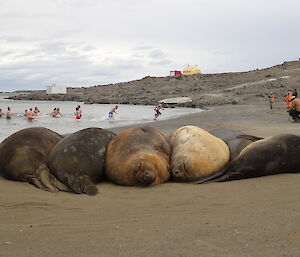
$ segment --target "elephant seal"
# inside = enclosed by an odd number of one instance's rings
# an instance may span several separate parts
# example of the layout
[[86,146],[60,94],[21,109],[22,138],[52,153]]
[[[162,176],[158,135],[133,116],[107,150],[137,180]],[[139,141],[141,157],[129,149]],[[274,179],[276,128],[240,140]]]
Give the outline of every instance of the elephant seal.
[[46,190],[51,192],[55,192],[60,190],[69,191],[69,189],[54,177],[50,172],[46,164],[50,153],[55,146],[62,138],[59,134],[46,128],[40,127],[34,127],[21,130],[13,134],[4,140],[0,145],[0,174],[7,179],[26,182],[30,183],[41,189]]
[[107,130],[99,128],[87,128],[69,135],[61,140],[54,148],[48,158],[48,165],[51,172],[53,174],[63,183],[76,193],[85,193],[89,195],[97,195],[98,189],[95,185],[95,183],[99,182],[103,176],[104,162],[106,147],[110,141],[116,134]]
[[234,130],[226,128],[216,128],[218,129],[211,130],[208,132],[215,136],[221,139],[226,143],[229,148],[230,152],[230,160],[231,160],[235,159],[246,146],[252,143],[262,139],[262,138],[251,135],[248,135],[243,132],[238,130]]
[[116,136],[109,144],[106,152],[105,169],[105,175],[108,180],[120,185],[133,186],[137,185],[144,186],[155,184],[159,184],[168,181],[170,177],[170,159],[171,149],[169,139],[164,135],[153,128],[146,126],[127,129]]
[[172,150],[171,161],[171,168],[174,180],[185,182],[190,182],[200,178],[205,177],[219,170],[225,166],[229,160],[230,154],[228,147],[222,140],[212,135],[208,132],[196,126],[185,126],[176,130],[171,134],[170,138]]
[[300,164],[299,160],[300,152],[300,136],[289,134],[280,134],[280,135],[269,137],[253,143],[244,148],[238,157],[226,165],[225,168],[206,178],[198,180],[195,183],[199,184],[207,182],[220,181],[218,182],[241,179],[283,173],[295,173],[300,172]]

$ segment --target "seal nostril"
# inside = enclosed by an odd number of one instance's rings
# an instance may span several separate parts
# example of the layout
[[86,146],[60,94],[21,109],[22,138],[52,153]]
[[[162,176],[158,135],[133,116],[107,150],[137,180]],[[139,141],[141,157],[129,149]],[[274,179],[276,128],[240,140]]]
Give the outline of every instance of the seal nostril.
[[179,171],[174,171],[173,174],[174,176],[178,176],[179,175]]

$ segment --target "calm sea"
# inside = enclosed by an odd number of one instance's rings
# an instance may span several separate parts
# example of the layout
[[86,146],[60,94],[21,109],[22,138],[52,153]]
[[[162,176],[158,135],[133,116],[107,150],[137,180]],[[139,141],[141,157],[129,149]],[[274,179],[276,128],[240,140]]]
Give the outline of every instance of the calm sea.
[[[17,101],[5,99],[3,95],[0,95],[0,107],[5,112],[8,106],[10,107],[13,113],[12,119],[8,120],[4,117],[0,118],[0,142],[2,142],[5,138],[19,130],[24,128],[40,126],[49,128],[61,134],[72,133],[79,130],[90,127],[110,128],[130,125],[144,123],[152,122],[154,117],[154,106],[128,105],[120,105],[114,120],[107,120],[108,113],[114,105],[98,104],[87,105],[81,102],[46,101]],[[200,109],[180,108],[167,108],[161,111],[163,113],[157,120],[165,120],[197,112],[204,111]],[[41,116],[38,116],[34,121],[29,121],[24,118],[24,109],[38,107],[41,112]],[[55,107],[59,107],[63,116],[60,118],[54,118],[50,117],[50,114]],[[83,116],[81,120],[76,120],[74,113],[77,105],[81,106],[83,112]]]

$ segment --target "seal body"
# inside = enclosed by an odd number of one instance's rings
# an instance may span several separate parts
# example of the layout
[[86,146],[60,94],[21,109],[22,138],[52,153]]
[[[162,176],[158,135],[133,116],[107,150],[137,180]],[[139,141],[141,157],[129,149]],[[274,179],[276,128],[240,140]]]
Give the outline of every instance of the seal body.
[[295,173],[300,172],[300,164],[299,160],[300,152],[300,137],[292,134],[282,134],[266,138],[253,143],[244,148],[237,158],[227,164],[225,168],[206,178],[198,181],[195,183],[200,183],[216,181],[223,181],[248,178],[283,173]]
[[21,130],[6,138],[0,145],[0,174],[5,178],[13,180],[28,182],[42,189],[53,192],[60,190],[69,191],[68,187],[64,185],[53,176],[46,165],[49,154],[62,137],[57,133],[46,128],[38,127],[34,127]]
[[115,135],[112,131],[99,128],[88,128],[76,132],[64,138],[55,146],[50,155],[48,161],[48,165],[52,173],[62,182],[68,186],[76,193],[85,193],[91,195],[97,194],[98,188],[94,185],[103,178],[104,161],[106,149],[108,144]]
[[119,185],[134,186],[138,185],[143,186],[162,183],[168,181],[170,177],[170,159],[171,149],[169,139],[159,131],[147,126],[142,127],[130,128],[120,133],[109,143],[106,154],[105,167],[105,175],[107,179]]
[[228,147],[222,140],[212,135],[208,132],[196,126],[184,126],[174,131],[170,137],[172,150],[171,161],[171,168],[174,180],[186,182],[190,182],[200,178],[205,177],[223,168],[229,160],[230,154]]
[[226,143],[229,148],[230,152],[230,160],[231,160],[235,159],[246,146],[252,143],[262,139],[262,138],[251,135],[248,135],[241,131],[225,128],[219,128],[209,131],[209,133],[221,139]]

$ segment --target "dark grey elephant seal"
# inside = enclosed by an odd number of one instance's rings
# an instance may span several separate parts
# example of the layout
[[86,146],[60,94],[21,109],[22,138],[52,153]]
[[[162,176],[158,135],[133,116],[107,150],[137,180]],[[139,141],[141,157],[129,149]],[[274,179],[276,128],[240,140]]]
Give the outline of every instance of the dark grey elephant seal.
[[300,172],[300,164],[299,160],[300,152],[300,136],[289,134],[281,134],[279,135],[266,138],[253,143],[244,148],[238,157],[226,165],[224,169],[203,179],[194,182],[199,184],[207,182],[219,181],[219,182],[231,180],[241,179],[283,173],[296,173]]
[[76,193],[85,193],[89,195],[97,195],[98,189],[95,185],[95,183],[99,182],[103,176],[104,162],[107,145],[115,135],[113,132],[99,128],[87,128],[71,134],[64,138],[55,146],[48,159],[48,165],[52,173],[62,182],[68,186]]
[[252,143],[262,139],[262,138],[251,135],[248,135],[243,132],[239,130],[235,130],[226,128],[218,128],[213,130],[209,131],[211,134],[223,140],[227,145],[230,151],[230,160],[231,160],[235,159],[246,146]]
[[44,190],[55,192],[60,190],[69,191],[69,189],[54,177],[50,172],[46,164],[50,153],[54,147],[62,138],[59,134],[46,128],[37,127],[20,130],[7,138],[0,144],[0,174],[7,179],[19,181],[28,182]]

